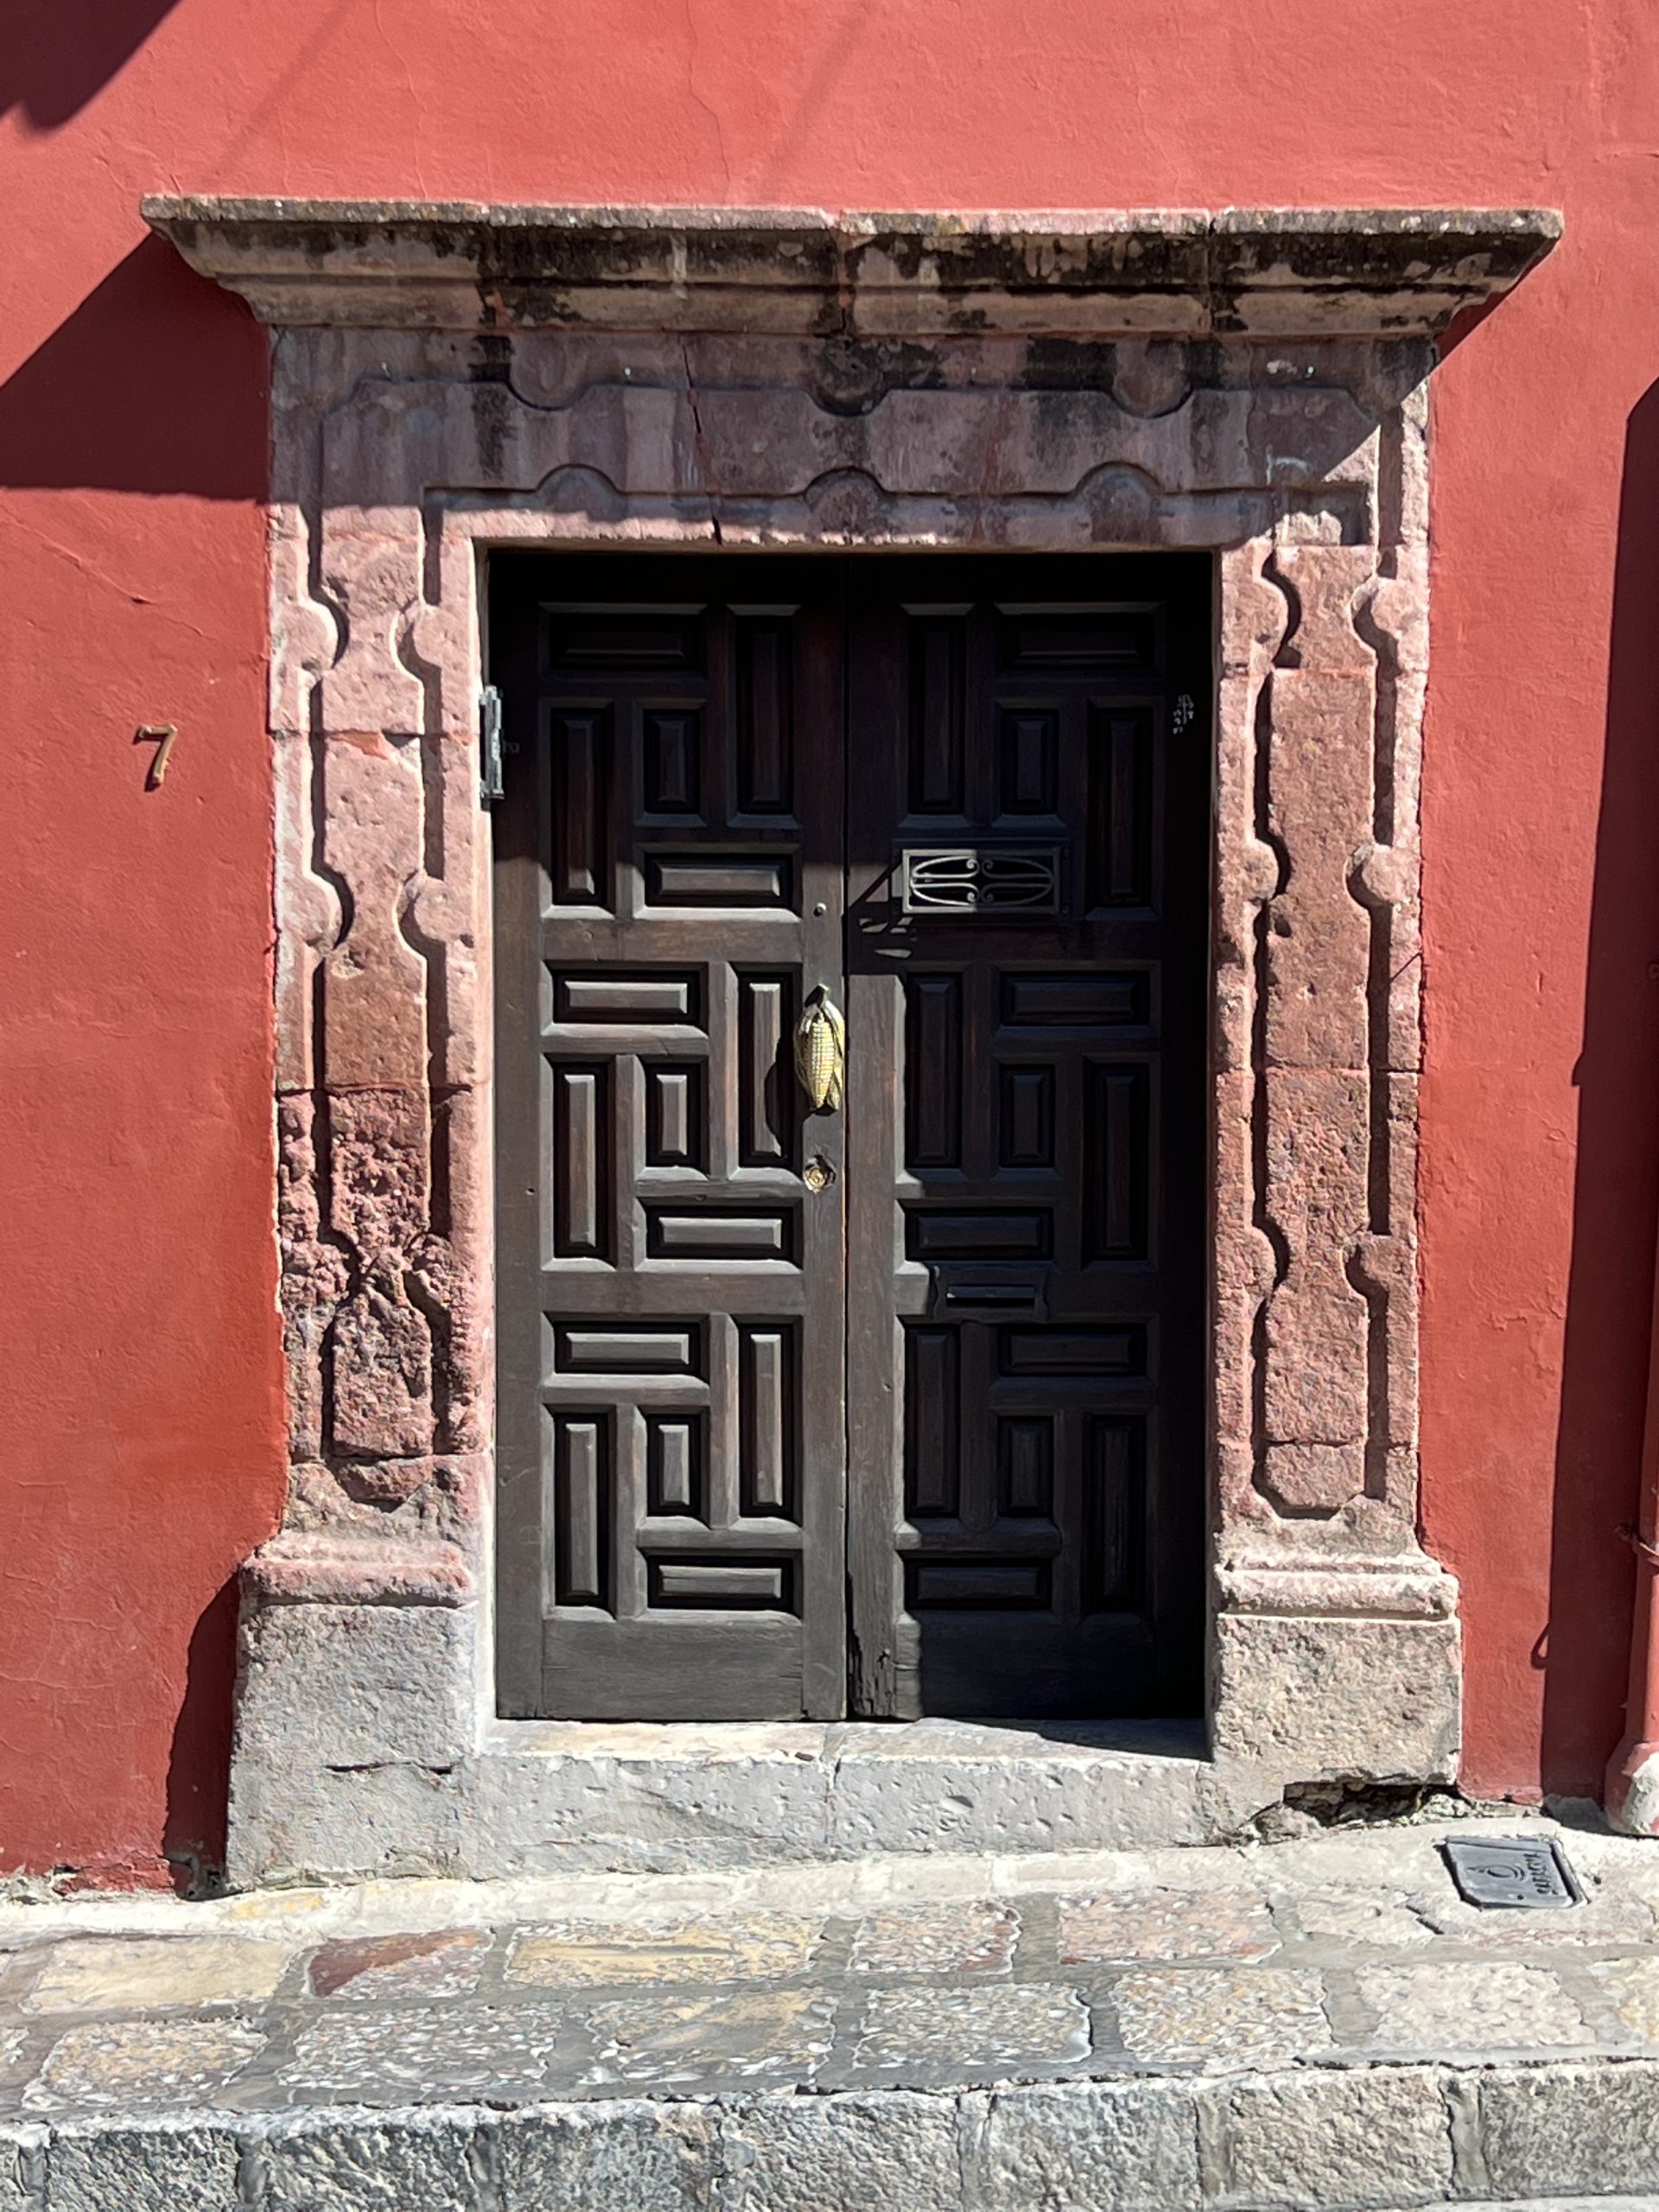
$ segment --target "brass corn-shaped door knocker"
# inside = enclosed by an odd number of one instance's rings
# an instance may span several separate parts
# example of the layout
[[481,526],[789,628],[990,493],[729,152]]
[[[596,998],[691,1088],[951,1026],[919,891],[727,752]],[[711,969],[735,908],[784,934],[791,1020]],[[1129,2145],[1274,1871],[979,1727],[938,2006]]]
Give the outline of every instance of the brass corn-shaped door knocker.
[[846,1049],[845,1018],[821,987],[804,1012],[794,1032],[795,1064],[798,1078],[814,1110],[840,1110],[843,1102]]

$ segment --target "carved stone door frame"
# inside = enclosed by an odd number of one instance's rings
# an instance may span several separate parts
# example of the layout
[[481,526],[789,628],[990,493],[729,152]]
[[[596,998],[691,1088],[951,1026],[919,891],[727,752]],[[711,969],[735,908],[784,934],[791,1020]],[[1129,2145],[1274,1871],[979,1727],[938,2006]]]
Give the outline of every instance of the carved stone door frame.
[[[696,1861],[695,1821],[666,1834],[657,1776],[597,1840],[582,1818],[619,1759],[690,1755],[495,1719],[492,1669],[489,837],[476,789],[481,563],[493,545],[802,548],[1212,549],[1217,575],[1211,1306],[1212,1615],[1206,1815],[1216,1827],[1301,1778],[1441,1777],[1456,1771],[1460,1674],[1455,1586],[1416,1538],[1416,1114],[1420,1043],[1417,781],[1427,658],[1427,382],[1439,330],[1514,284],[1560,232],[1555,217],[1525,212],[950,218],[171,200],[146,203],[153,225],[273,326],[270,718],[276,804],[278,1203],[293,1466],[284,1529],[246,1564],[232,1814],[232,1879]],[[810,1799],[722,1808],[749,1853],[868,1847],[868,1818],[837,1842],[842,1759],[812,1775]],[[748,1756],[736,1738],[692,1745],[704,1802],[710,1769]]]

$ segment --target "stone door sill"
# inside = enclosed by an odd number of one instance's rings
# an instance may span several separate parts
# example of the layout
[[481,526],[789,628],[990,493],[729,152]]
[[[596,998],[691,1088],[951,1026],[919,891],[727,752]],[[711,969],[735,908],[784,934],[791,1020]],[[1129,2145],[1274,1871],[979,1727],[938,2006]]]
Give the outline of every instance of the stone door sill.
[[489,1864],[477,1872],[700,1871],[764,1863],[853,1858],[870,1852],[999,1853],[1154,1847],[1221,1840],[1255,1809],[1254,1777],[1210,1761],[1202,1722],[988,1724],[930,1719],[907,1723],[609,1723],[502,1719],[491,1725],[476,1762],[477,1834]]

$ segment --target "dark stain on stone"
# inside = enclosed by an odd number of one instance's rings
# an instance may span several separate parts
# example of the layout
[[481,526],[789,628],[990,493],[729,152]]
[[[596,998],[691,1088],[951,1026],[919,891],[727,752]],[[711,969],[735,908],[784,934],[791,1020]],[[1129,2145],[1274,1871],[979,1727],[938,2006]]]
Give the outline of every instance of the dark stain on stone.
[[836,335],[824,340],[810,357],[809,388],[817,404],[833,416],[855,416],[869,412],[893,390],[940,389],[945,381],[945,366],[937,346],[912,341],[873,340]]

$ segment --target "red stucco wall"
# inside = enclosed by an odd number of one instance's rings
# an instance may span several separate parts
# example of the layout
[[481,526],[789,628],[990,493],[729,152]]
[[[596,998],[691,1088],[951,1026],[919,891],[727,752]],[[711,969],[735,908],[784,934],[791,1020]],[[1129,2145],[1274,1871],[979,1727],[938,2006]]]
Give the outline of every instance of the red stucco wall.
[[[1412,0],[1362,16],[1317,0],[18,0],[0,56],[0,555],[4,1079],[0,1082],[0,1867],[68,1864],[157,1878],[162,1851],[212,1850],[220,1811],[232,1655],[226,1577],[276,1520],[282,1485],[270,1196],[268,787],[261,705],[264,343],[238,306],[184,274],[137,220],[144,190],[989,207],[1542,201],[1566,209],[1568,237],[1542,271],[1459,346],[1438,376],[1434,658],[1426,794],[1430,1059],[1425,1098],[1424,1518],[1429,1541],[1465,1579],[1471,1778],[1484,1789],[1587,1788],[1618,1731],[1629,1568],[1615,1527],[1631,1514],[1659,1160],[1659,53],[1648,0]],[[146,795],[134,728],[159,718],[181,728],[165,788]]]

